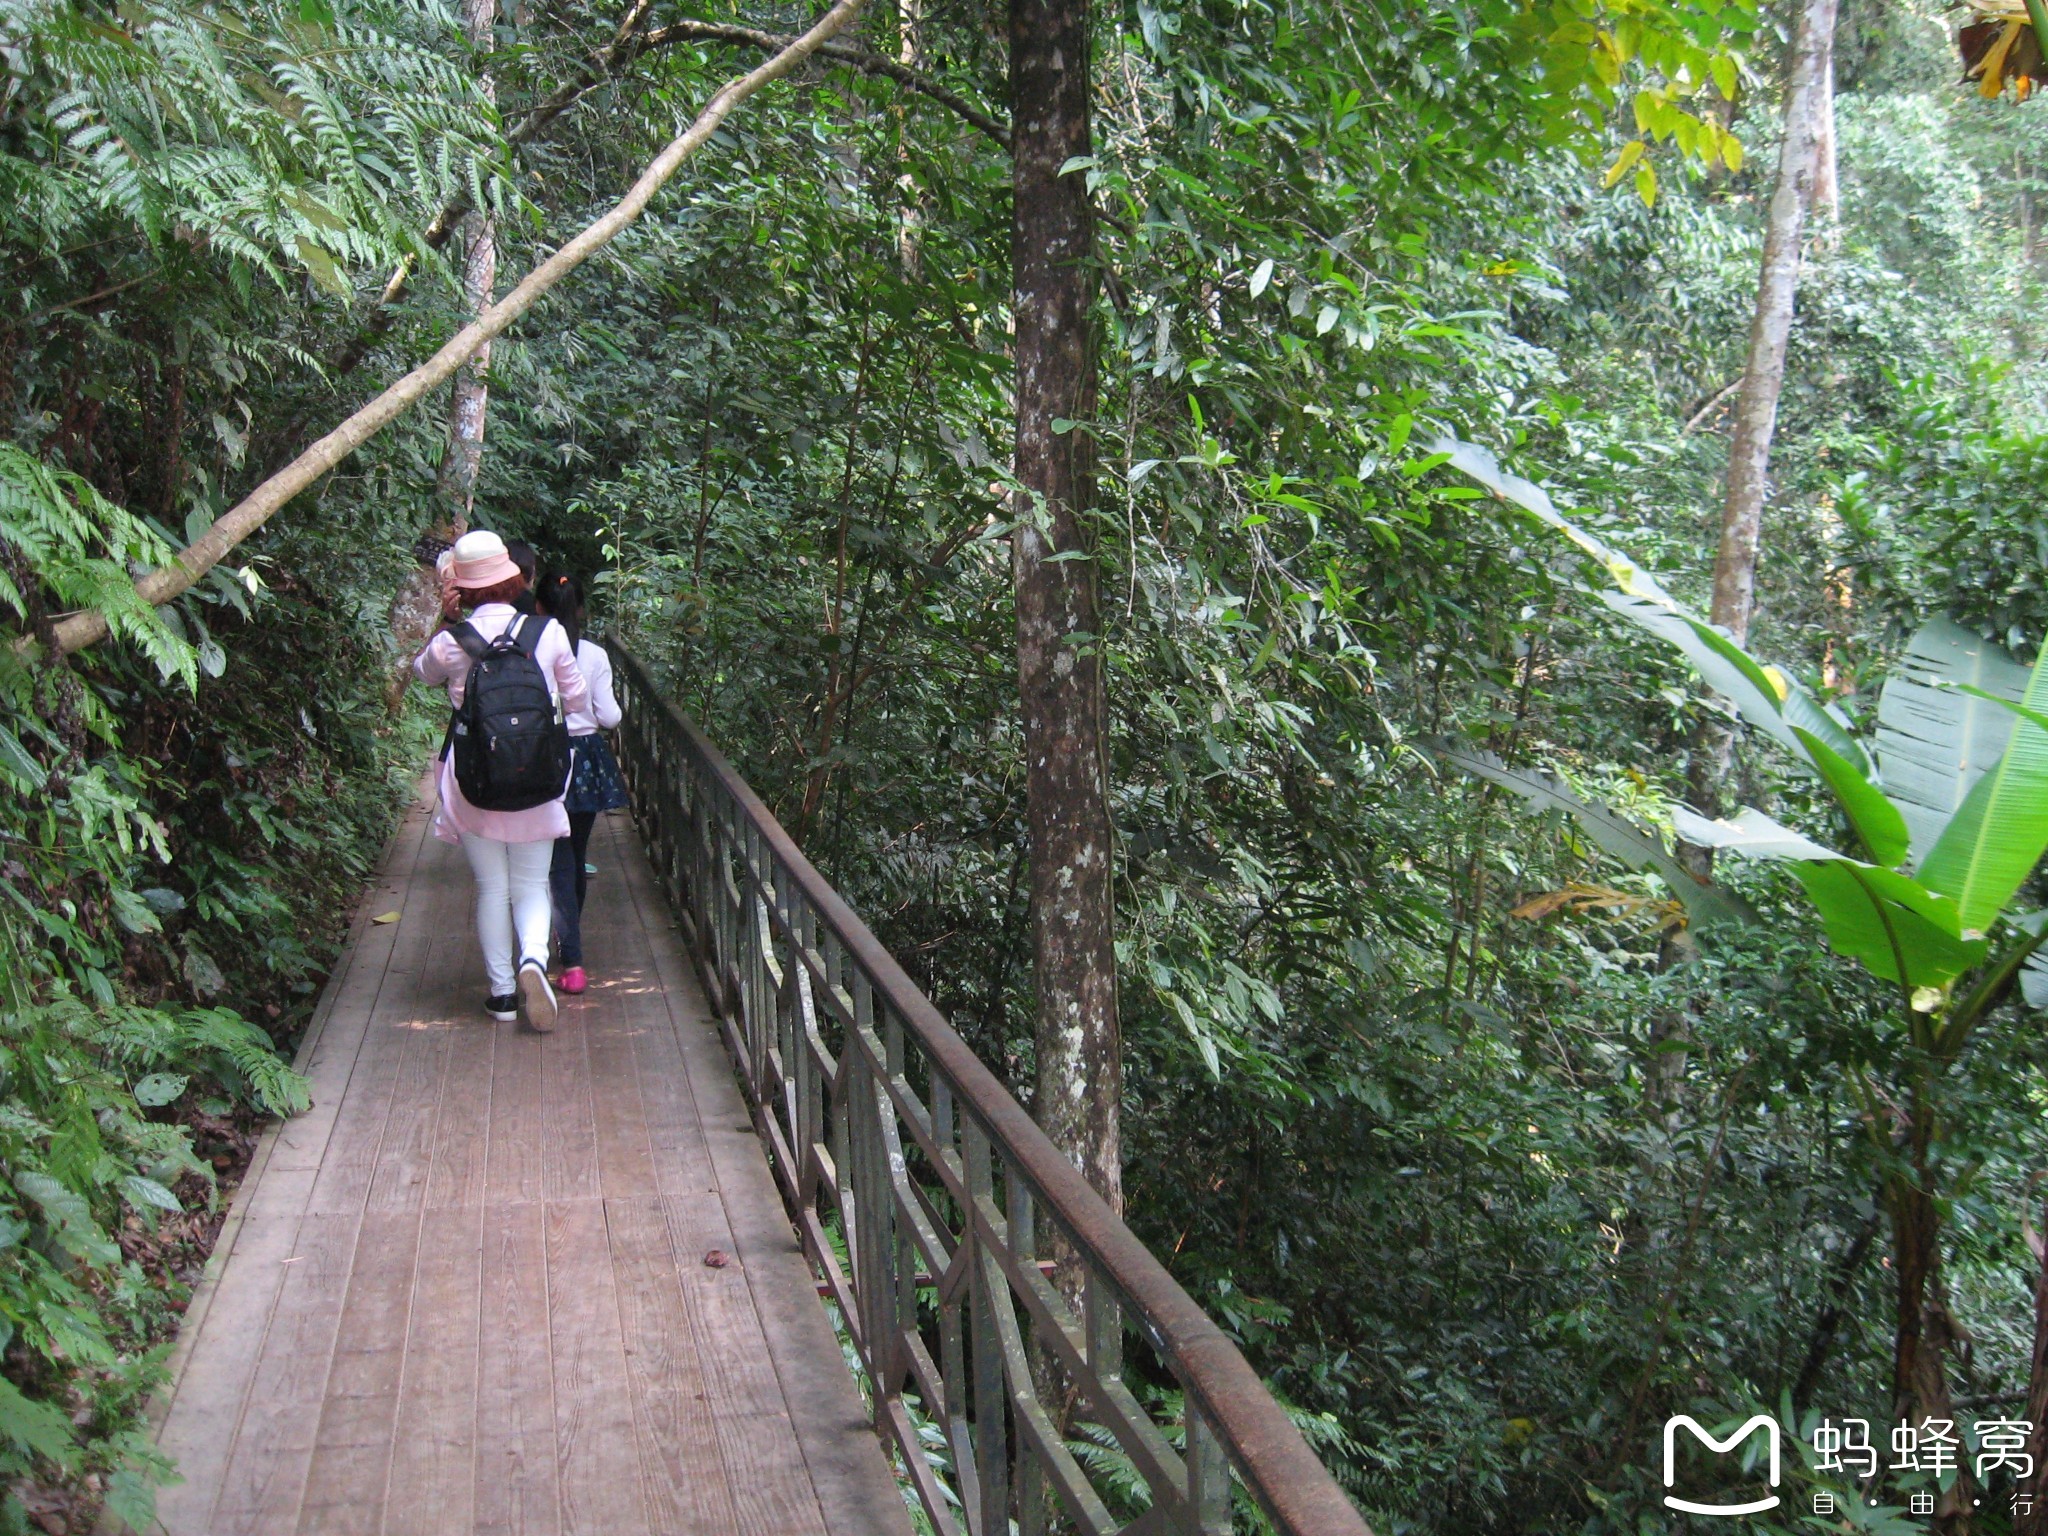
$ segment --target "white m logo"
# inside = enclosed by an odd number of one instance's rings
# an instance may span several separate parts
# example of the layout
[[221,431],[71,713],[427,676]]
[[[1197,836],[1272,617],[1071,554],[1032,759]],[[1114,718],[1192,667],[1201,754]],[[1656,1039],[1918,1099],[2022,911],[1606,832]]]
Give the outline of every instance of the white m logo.
[[[1686,1415],[1677,1415],[1667,1421],[1663,1434],[1663,1481],[1667,1488],[1674,1486],[1676,1467],[1676,1432],[1682,1425],[1712,1452],[1724,1453],[1733,1449],[1760,1427],[1766,1432],[1769,1461],[1768,1485],[1775,1489],[1780,1479],[1780,1433],[1778,1424],[1768,1415],[1757,1414],[1724,1440],[1716,1440],[1696,1420]],[[1692,1502],[1666,1494],[1663,1501],[1667,1507],[1691,1513],[1732,1516],[1759,1513],[1776,1507],[1781,1502],[1775,1494],[1760,1500],[1736,1505],[1715,1505]]]

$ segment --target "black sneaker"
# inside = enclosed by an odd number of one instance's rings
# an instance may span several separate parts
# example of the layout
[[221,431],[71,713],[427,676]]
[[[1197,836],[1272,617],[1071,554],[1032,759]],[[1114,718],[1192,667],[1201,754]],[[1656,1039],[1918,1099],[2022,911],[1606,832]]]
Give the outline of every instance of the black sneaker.
[[484,1010],[497,1021],[508,1022],[517,1018],[518,999],[514,993],[501,996],[493,996],[487,999]]
[[544,967],[537,961],[530,959],[522,963],[517,982],[517,1005],[520,1015],[527,1026],[537,1032],[549,1032],[555,1028],[557,1008],[553,991],[548,981]]

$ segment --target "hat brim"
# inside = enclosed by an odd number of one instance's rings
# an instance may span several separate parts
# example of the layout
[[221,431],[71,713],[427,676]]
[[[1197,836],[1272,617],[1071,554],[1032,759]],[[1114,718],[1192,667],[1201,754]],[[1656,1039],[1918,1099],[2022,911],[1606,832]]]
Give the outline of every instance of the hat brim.
[[508,555],[501,555],[480,563],[466,563],[458,560],[454,566],[453,583],[458,589],[471,590],[491,587],[522,576],[520,569]]

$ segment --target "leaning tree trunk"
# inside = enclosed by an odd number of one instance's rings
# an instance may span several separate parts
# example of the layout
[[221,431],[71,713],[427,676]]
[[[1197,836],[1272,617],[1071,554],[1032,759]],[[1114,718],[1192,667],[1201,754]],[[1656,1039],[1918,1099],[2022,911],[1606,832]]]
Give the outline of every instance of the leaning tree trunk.
[[[858,15],[865,0],[837,0],[810,28],[746,74],[727,81],[685,129],[655,155],[619,202],[531,270],[501,299],[443,344],[432,357],[393,383],[255,487],[160,568],[136,579],[133,591],[143,604],[159,607],[187,591],[292,500],[326,475],[375,435],[456,374],[477,350],[498,336],[587,259],[635,221],[686,160],[705,146],[738,107],[767,85],[797,70]],[[18,636],[12,643],[17,660],[32,660],[48,646],[65,656],[96,644],[113,633],[115,615],[97,606],[69,614],[37,633]]]
[[1122,1077],[1117,1005],[1101,628],[1090,524],[1096,469],[1090,428],[1096,407],[1092,210],[1083,174],[1060,174],[1067,161],[1090,152],[1089,16],[1086,0],[1011,0],[1010,37],[1014,209],[1013,246],[1017,523],[1012,541],[1037,993],[1035,1114],[1040,1124],[1113,1207],[1121,1208],[1120,1109]]
[[[437,480],[437,508],[426,537],[433,543],[450,543],[466,532],[481,460],[488,396],[487,376],[491,347],[487,341],[452,380],[447,441]],[[432,569],[423,565],[408,576],[393,604],[392,625],[398,664],[387,699],[395,712],[410,679],[409,658],[425,642],[440,611],[439,584]],[[479,208],[464,217],[464,312],[470,322],[494,303],[497,259],[494,217]],[[497,0],[465,0],[465,29],[472,47],[482,51],[491,47]],[[485,96],[495,98],[494,84],[487,73],[482,83]]]
[[[1837,0],[1802,0],[1784,100],[1784,136],[1766,228],[1762,264],[1734,427],[1709,618],[1740,641],[1746,639],[1754,608],[1758,548],[1769,463],[1797,289],[1804,223],[1812,205],[1819,164],[1820,100],[1828,79]],[[1695,745],[1689,783],[1697,805],[1718,814],[1732,754],[1733,734],[1720,720],[1710,720]]]

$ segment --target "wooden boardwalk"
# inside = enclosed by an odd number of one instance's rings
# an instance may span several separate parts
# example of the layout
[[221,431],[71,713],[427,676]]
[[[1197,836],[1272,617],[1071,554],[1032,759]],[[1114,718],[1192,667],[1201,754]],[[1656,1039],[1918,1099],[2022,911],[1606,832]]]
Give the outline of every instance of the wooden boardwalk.
[[628,818],[600,819],[585,932],[593,990],[564,1002],[558,1031],[544,1038],[487,1018],[463,856],[430,837],[422,804],[395,837],[301,1052],[315,1106],[264,1138],[185,1325],[159,1438],[186,1478],[159,1501],[170,1536],[337,1532],[398,1536],[686,1533],[690,1536],[909,1533],[911,1522],[785,1217],[708,1011]]

